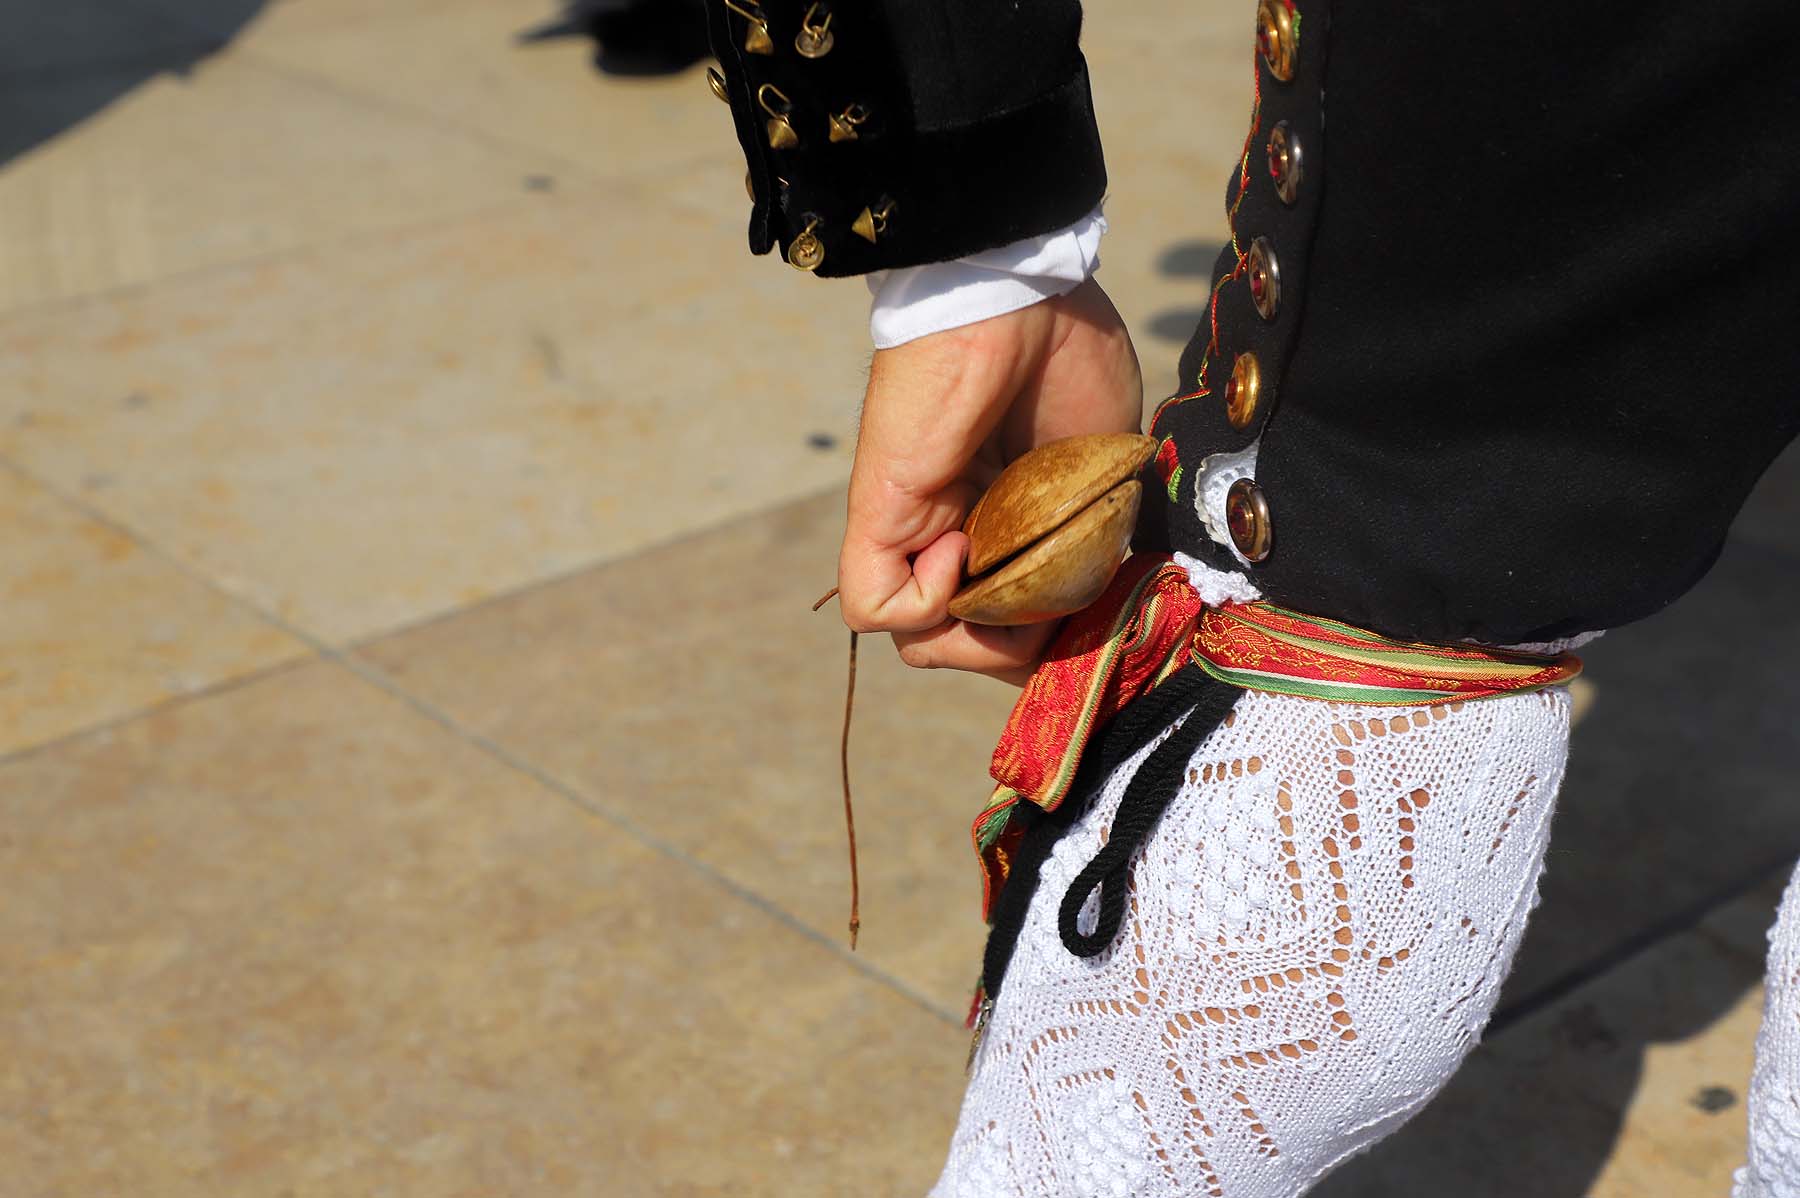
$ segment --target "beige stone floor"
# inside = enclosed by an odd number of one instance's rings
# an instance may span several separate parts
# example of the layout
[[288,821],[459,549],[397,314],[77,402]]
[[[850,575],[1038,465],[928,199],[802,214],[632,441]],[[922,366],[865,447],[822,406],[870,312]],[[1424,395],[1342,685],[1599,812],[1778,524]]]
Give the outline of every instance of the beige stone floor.
[[[848,953],[835,760],[843,630],[807,605],[829,583],[863,361],[861,288],[807,279],[743,251],[740,169],[725,118],[696,72],[657,82],[600,79],[579,43],[515,46],[511,34],[549,15],[547,0],[66,0],[0,55],[0,126],[68,115],[56,133],[0,165],[0,1087],[0,1196],[920,1195],[933,1176],[961,1087],[962,1011],[981,941],[965,834],[1008,694],[981,679],[910,676],[875,644],[866,652],[855,744],[865,888],[863,948]],[[1542,909],[1489,1040],[1437,1107],[1321,1190],[1334,1195],[1720,1196],[1740,1154],[1762,932],[1800,833],[1787,801],[1796,671],[1717,630],[1755,625],[1793,652],[1798,471],[1770,481],[1719,569],[1686,605],[1599,643]],[[1114,185],[1103,275],[1137,334],[1152,394],[1166,390],[1223,224],[1217,201],[1249,107],[1246,6],[1094,0],[1086,34]],[[1697,712],[1657,700],[1703,672],[1744,682]]]

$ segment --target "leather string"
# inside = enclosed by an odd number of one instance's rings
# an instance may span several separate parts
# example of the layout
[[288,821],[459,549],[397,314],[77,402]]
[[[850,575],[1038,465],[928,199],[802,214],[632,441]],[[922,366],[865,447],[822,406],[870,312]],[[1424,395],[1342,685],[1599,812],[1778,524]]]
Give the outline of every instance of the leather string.
[[[851,895],[848,927],[850,949],[856,949],[860,926],[857,851],[850,780],[848,752],[857,668],[858,634],[854,630],[849,633],[848,663],[844,713],[840,742],[840,769],[843,803],[847,837]],[[838,587],[833,587],[811,607],[815,613],[838,593]]]

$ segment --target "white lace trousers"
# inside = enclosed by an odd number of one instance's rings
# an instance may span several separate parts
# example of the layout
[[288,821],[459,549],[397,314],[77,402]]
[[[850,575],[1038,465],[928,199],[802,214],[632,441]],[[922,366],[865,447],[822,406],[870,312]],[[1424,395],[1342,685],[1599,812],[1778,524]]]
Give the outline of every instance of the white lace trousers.
[[1569,702],[1561,690],[1431,708],[1369,708],[1248,692],[1194,754],[1185,782],[1133,864],[1125,922],[1114,946],[1094,959],[1075,958],[1059,940],[1056,909],[1074,876],[1103,844],[1125,787],[1152,745],[1118,768],[1046,862],[975,1067],[936,1198],[1294,1198],[1347,1158],[1394,1130],[1433,1097],[1478,1040],[1534,904],[1552,810],[1567,756]]
[[1749,1143],[1748,1164],[1737,1172],[1732,1198],[1800,1198],[1800,871],[1797,867],[1784,894],[1777,920],[1769,934],[1770,948],[1767,961],[1765,1011],[1756,1046],[1756,1057],[1748,1097]]

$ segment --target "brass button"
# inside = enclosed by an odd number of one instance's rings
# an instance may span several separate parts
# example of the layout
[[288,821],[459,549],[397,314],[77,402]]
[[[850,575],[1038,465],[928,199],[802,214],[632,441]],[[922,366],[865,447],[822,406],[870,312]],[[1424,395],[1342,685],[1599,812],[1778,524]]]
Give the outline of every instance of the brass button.
[[1280,279],[1279,264],[1271,245],[1266,238],[1256,237],[1248,251],[1246,268],[1249,286],[1254,306],[1263,319],[1272,321],[1278,309],[1280,294]]
[[1227,525],[1235,548],[1250,563],[1259,563],[1269,556],[1272,546],[1272,524],[1266,497],[1254,479],[1242,478],[1233,484],[1228,493],[1226,503]]
[[1298,51],[1299,21],[1288,0],[1259,0],[1257,19],[1257,45],[1263,61],[1276,79],[1284,82],[1292,79]]
[[1292,205],[1296,200],[1303,177],[1303,155],[1301,142],[1286,121],[1278,123],[1271,132],[1267,145],[1267,160],[1269,173],[1277,194],[1283,203]]
[[709,66],[706,70],[706,77],[709,88],[714,96],[720,101],[730,103],[724,76],[716,69]]
[[1225,386],[1224,399],[1227,418],[1234,429],[1242,430],[1252,422],[1258,409],[1260,397],[1260,370],[1258,360],[1253,352],[1243,352],[1236,357],[1230,377]]

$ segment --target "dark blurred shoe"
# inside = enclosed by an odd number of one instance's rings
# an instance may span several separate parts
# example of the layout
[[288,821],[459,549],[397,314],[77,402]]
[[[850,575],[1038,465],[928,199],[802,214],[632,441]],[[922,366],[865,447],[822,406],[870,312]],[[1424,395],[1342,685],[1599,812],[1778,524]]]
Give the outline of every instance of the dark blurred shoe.
[[677,73],[710,55],[705,14],[700,0],[566,0],[561,16],[520,34],[519,42],[527,43],[570,37],[591,37],[598,41],[594,65],[605,74],[623,76],[645,76]]

